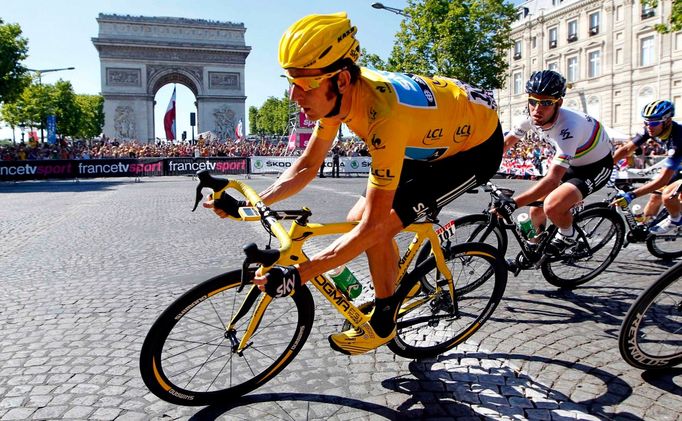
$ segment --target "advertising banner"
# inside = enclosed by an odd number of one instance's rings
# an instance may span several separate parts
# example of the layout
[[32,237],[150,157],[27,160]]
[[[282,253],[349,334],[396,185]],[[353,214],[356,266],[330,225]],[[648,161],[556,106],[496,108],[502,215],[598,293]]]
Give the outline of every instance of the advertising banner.
[[211,173],[224,174],[247,174],[249,166],[248,163],[249,158],[220,158],[213,157],[209,158],[166,158],[166,175],[189,175],[194,174],[198,171],[208,169]]
[[[280,173],[289,168],[298,157],[253,156],[251,160],[250,172],[254,174],[262,173]],[[369,170],[371,165],[371,157],[341,157],[339,164],[340,173],[357,174],[369,174]],[[331,172],[333,163],[331,157],[325,158],[325,172]]]

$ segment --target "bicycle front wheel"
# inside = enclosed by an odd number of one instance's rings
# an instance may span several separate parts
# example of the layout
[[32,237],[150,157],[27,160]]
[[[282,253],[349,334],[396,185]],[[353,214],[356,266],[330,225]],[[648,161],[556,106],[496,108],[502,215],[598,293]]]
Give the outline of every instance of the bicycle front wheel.
[[[247,347],[238,353],[236,348],[252,316],[258,300],[266,295],[259,293],[253,305],[242,305],[252,285],[247,285],[241,293],[237,293],[242,271],[232,271],[218,276],[195,286],[170,305],[159,317],[151,328],[143,344],[140,359],[140,368],[143,381],[152,393],[164,400],[175,404],[193,406],[230,402],[259,387],[274,377],[297,355],[310,333],[314,315],[314,305],[309,289],[305,287],[299,288],[293,296],[272,300],[267,307]],[[227,326],[238,311],[246,312],[232,331],[228,331]]]
[[[467,339],[476,332],[491,315],[501,300],[507,281],[507,269],[503,258],[493,246],[481,243],[452,244],[445,252],[447,263],[452,274],[455,289],[453,302],[449,284],[435,268],[435,261],[431,263],[428,276],[433,277],[432,283],[437,288],[432,292],[423,292],[416,295],[409,294],[412,286],[419,281],[419,277],[401,286],[397,293],[401,304],[397,319],[397,337],[388,344],[389,348],[398,355],[408,358],[426,358],[435,356],[453,348]],[[472,279],[478,280],[477,288],[462,288],[471,284]]]
[[582,284],[594,278],[605,270],[615,259],[622,247],[624,239],[624,227],[621,217],[611,209],[603,208],[592,208],[579,213],[575,216],[574,223],[578,231],[577,246],[566,251],[562,256],[547,258],[541,265],[542,274],[549,283],[558,287],[570,289]]
[[[489,224],[488,216],[484,214],[473,214],[454,219],[454,234],[448,239],[455,244],[461,244],[471,242],[478,242],[490,244],[503,256],[506,252],[508,241],[505,231],[497,225],[490,227]],[[419,252],[416,261],[418,264],[426,260],[431,254],[431,244],[427,241]],[[471,279],[469,284],[460,286],[465,290],[456,292],[461,293],[466,292],[472,288],[476,288],[479,283],[485,282],[486,278],[482,276],[479,280]],[[420,281],[424,290],[428,292],[434,292],[436,288],[434,284],[430,282],[429,277],[423,277]],[[433,277],[437,279],[440,275],[437,272]],[[487,274],[491,275],[492,271]]]
[[667,271],[638,297],[629,310],[624,320],[619,333],[619,349],[622,356],[627,363],[634,367],[642,369],[660,369],[672,367],[682,362],[682,263],[679,263]]

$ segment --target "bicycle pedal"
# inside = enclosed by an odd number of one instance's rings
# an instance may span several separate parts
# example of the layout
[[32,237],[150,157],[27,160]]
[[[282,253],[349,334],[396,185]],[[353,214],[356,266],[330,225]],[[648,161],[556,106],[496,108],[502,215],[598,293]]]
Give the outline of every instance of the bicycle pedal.
[[520,265],[518,265],[516,261],[512,259],[506,259],[507,267],[508,271],[514,274],[516,278],[521,271],[521,269]]

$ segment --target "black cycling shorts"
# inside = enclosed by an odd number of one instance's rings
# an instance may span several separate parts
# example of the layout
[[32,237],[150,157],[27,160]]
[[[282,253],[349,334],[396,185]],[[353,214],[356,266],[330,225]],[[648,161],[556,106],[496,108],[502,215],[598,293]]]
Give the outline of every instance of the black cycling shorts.
[[424,216],[430,211],[440,209],[467,191],[489,181],[499,169],[502,158],[504,139],[500,124],[491,137],[484,142],[466,151],[461,152],[442,160],[428,162],[424,161],[408,160],[404,161],[399,182],[393,203],[393,207],[405,227]]
[[562,179],[562,182],[573,184],[578,188],[584,198],[597,191],[607,184],[610,178],[611,173],[613,169],[613,158],[610,153],[602,159],[594,163],[588,165],[577,167],[570,166]]

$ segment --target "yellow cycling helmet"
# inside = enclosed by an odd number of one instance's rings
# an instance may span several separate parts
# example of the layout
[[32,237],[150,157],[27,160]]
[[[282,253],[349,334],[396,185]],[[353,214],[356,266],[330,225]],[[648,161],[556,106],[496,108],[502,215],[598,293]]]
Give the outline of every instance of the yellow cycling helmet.
[[292,24],[283,35],[279,44],[279,62],[282,68],[323,69],[344,58],[351,58],[354,62],[359,58],[360,52],[359,43],[355,37],[358,28],[352,25],[345,12],[330,14],[317,14],[309,15]]

